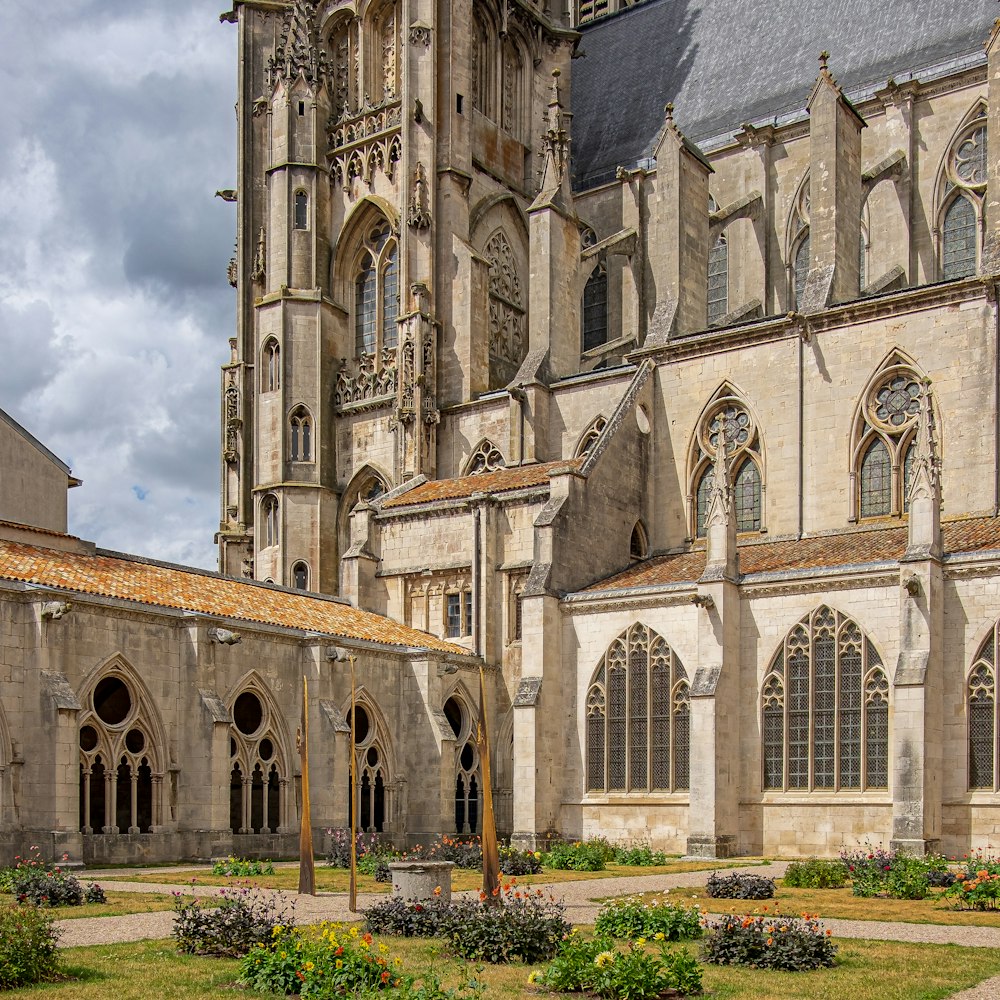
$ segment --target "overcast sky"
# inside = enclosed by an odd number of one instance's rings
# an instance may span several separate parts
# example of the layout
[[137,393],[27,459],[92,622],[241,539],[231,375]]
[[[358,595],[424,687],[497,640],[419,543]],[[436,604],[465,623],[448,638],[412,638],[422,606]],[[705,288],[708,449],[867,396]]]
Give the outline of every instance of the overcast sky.
[[0,136],[0,405],[70,466],[85,485],[70,492],[70,531],[105,547],[214,569],[213,535],[219,518],[219,366],[228,359],[228,337],[234,333],[235,294],[225,279],[235,233],[235,206],[213,197],[216,189],[235,187],[235,25],[218,23],[224,0],[0,0]]

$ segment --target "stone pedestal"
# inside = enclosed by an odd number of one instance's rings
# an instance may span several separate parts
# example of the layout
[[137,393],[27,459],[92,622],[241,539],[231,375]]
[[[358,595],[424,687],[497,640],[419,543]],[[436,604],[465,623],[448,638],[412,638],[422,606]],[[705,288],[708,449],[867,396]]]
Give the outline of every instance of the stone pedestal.
[[451,902],[451,877],[455,864],[451,862],[432,861],[389,862],[389,868],[392,874],[392,892],[408,900],[430,899],[437,895],[445,902]]

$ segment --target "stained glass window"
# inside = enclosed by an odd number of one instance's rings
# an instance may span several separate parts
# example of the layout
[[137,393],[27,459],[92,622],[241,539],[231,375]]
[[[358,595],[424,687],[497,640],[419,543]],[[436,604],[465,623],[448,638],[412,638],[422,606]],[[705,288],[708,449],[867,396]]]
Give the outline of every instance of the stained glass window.
[[891,511],[891,464],[888,451],[881,439],[876,439],[868,448],[861,463],[860,512],[862,518],[868,517],[887,516]]
[[764,789],[826,790],[884,788],[888,785],[888,682],[878,653],[853,620],[823,605],[792,628],[774,659],[762,689],[762,773]]
[[739,468],[734,481],[734,506],[738,532],[759,531],[761,526],[761,487],[760,476],[755,462],[747,457]]
[[583,350],[586,351],[604,344],[608,338],[608,278],[606,264],[602,261],[594,269],[584,289],[582,307],[582,329]]
[[398,245],[392,237],[392,231],[388,222],[382,221],[374,225],[365,238],[355,277],[355,355],[380,355],[381,350],[396,348],[398,339],[397,322],[399,311]]
[[806,284],[811,262],[810,255],[810,239],[808,231],[796,248],[794,259],[794,298],[796,310],[801,307],[802,299]]
[[709,251],[708,268],[708,321],[710,325],[721,319],[728,311],[728,244],[726,235],[722,233]]
[[595,672],[587,698],[587,788],[591,791],[670,791],[688,788],[690,764],[690,721],[688,681],[683,665],[663,638],[639,623],[619,635],[607,650]]
[[945,213],[942,230],[942,275],[947,280],[969,276],[976,273],[978,233],[976,211],[970,199],[959,195],[954,200]]

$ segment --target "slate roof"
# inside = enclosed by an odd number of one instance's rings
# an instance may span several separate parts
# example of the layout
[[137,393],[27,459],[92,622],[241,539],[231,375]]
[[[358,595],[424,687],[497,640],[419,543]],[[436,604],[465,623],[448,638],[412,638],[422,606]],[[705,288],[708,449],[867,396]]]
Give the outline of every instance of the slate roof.
[[512,467],[490,472],[450,479],[429,481],[386,501],[381,505],[382,510],[446,500],[470,498],[474,493],[495,494],[547,484],[552,471],[558,468],[579,468],[584,459],[571,459],[539,464]]
[[818,71],[818,53],[829,50],[831,72],[849,95],[866,87],[882,85],[891,75],[899,82],[960,58],[984,63],[983,45],[1000,11],[993,0],[797,0],[652,0],[583,26],[580,48],[586,54],[572,64],[573,162],[576,186],[584,187],[613,178],[616,165],[630,166],[651,155],[664,119],[664,104],[674,102],[677,125],[695,143],[736,130],[746,121],[758,124],[803,109]]
[[425,648],[447,653],[468,655],[468,650],[418,630],[338,602],[214,574],[100,551],[95,554],[67,552],[0,538],[0,579],[26,582],[168,608],[290,628],[383,644]]
[[[905,552],[908,532],[905,526],[883,527],[798,539],[739,545],[739,568],[743,577],[755,574],[856,566],[898,561]],[[584,592],[608,591],[696,582],[703,573],[706,559],[705,549],[655,557],[591,585]],[[978,517],[945,522],[942,527],[945,554],[953,554],[1000,550],[1000,518]]]

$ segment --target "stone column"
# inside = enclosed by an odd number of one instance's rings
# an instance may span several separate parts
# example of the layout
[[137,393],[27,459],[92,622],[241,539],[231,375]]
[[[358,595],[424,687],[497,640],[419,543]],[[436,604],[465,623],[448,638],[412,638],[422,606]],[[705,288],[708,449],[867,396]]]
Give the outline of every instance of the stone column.
[[930,382],[924,384],[909,497],[908,547],[900,563],[900,650],[893,681],[893,744],[891,748],[893,807],[892,846],[918,854],[936,851],[941,837],[942,813],[943,733],[942,685],[944,618],[944,584],[942,567],[940,465],[936,446]]
[[691,751],[688,854],[711,857],[730,857],[738,851],[740,740],[738,689],[740,595],[738,585],[738,558],[736,548],[736,521],[733,503],[725,421],[722,416],[719,431],[719,444],[713,468],[713,487],[706,520],[706,564],[694,602],[698,607],[698,665],[691,684]]
[[845,97],[828,68],[828,52],[820,55],[820,71],[807,103],[810,120],[810,171],[809,175],[810,217],[810,269],[801,301],[801,312],[819,312],[834,303],[853,300],[859,297],[859,262],[861,195],[861,130],[866,123]]

